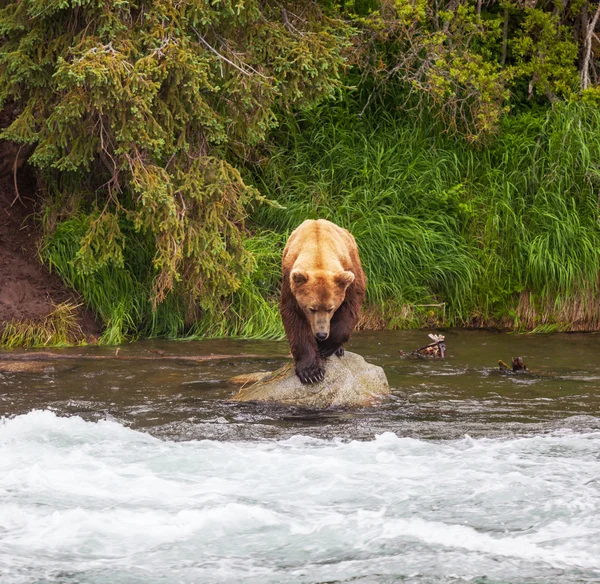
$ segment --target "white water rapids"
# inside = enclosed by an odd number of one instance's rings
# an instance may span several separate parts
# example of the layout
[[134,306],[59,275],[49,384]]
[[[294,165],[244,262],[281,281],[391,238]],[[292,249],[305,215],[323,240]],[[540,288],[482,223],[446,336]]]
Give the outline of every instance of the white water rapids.
[[180,442],[162,440],[111,421],[89,422],[77,417],[58,417],[50,411],[35,411],[0,421],[0,580],[1,584],[64,583],[186,583],[237,582],[276,583],[356,582],[453,583],[600,582],[600,432],[577,433],[567,429],[543,436],[423,441],[384,433],[366,441],[324,440],[299,436],[279,441],[220,442],[211,440]]

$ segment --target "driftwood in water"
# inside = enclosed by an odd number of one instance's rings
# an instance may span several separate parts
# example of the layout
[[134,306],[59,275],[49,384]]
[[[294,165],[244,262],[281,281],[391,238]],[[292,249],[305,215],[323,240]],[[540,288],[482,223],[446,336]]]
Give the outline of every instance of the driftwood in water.
[[399,353],[403,356],[430,357],[445,359],[446,351],[445,337],[442,335],[429,334],[428,336],[434,341],[427,345],[420,347],[409,353],[399,350]]
[[510,367],[501,360],[498,361],[499,368],[501,372],[506,372],[510,371],[515,372],[523,372],[528,371],[527,367],[524,363],[523,358],[519,356],[520,357],[512,357],[512,367]]
[[101,360],[124,361],[133,361],[144,360],[161,361],[165,360],[201,362],[215,360],[238,359],[262,359],[275,358],[272,356],[253,354],[229,354],[193,355],[170,355],[158,353],[151,355],[120,355],[118,350],[112,355],[67,354],[62,353],[44,352],[20,353],[0,353],[0,361],[45,361],[68,360]]

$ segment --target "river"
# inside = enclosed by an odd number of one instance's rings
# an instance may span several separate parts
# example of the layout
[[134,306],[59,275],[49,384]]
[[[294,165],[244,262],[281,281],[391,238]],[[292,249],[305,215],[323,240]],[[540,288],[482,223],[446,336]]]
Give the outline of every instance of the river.
[[[443,361],[400,358],[398,349],[410,350],[428,342],[424,331],[358,333],[347,348],[384,367],[394,395],[378,407],[355,411],[313,411],[229,402],[237,388],[226,380],[240,373],[274,369],[286,361],[287,345],[283,342],[222,340],[183,342],[145,341],[121,347],[118,359],[42,362],[33,371],[0,373],[0,578],[1,584],[94,583],[98,584],[223,582],[276,583],[447,583],[510,584],[600,582],[600,335],[509,335],[484,331],[447,331],[448,357]],[[209,353],[258,354],[265,358],[231,359],[201,363],[163,359],[163,355],[196,355]],[[532,374],[500,375],[496,362],[522,355]],[[64,349],[72,354],[113,355],[115,348]],[[154,359],[128,359],[136,354]]]

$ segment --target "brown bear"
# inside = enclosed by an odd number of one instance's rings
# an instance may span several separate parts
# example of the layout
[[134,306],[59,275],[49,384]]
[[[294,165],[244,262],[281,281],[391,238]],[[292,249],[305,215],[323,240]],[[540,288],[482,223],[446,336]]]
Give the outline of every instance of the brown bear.
[[283,253],[282,264],[283,279],[280,303],[280,311],[295,363],[296,373],[303,384],[322,381],[325,373],[323,359],[332,355],[343,356],[343,343],[347,342],[358,320],[360,309],[366,292],[366,278],[362,268],[355,239],[348,231],[326,220],[306,220],[290,236]]

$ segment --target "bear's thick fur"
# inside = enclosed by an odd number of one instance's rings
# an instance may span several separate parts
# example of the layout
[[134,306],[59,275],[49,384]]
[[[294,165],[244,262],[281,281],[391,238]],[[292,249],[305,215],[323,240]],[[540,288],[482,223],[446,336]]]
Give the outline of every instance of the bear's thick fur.
[[280,305],[281,316],[295,362],[297,375],[302,383],[312,383],[322,381],[325,372],[323,358],[333,355],[343,356],[343,343],[347,342],[358,320],[360,309],[366,292],[366,278],[362,268],[356,243],[353,236],[346,230],[326,220],[306,220],[291,235],[283,252],[282,265],[283,278]]

